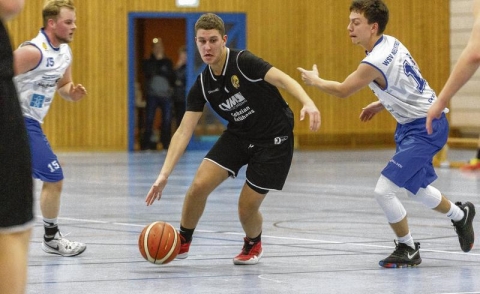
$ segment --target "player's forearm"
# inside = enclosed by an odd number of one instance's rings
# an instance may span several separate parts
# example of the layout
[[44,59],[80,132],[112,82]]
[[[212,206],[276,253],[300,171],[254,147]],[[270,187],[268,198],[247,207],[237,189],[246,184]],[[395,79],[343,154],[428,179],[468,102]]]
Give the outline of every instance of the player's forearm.
[[467,47],[462,53],[460,57],[444,87],[437,98],[446,105],[452,98],[467,82],[474,74],[480,65],[480,53],[474,51]]
[[350,94],[345,91],[342,89],[342,85],[340,82],[321,79],[322,78],[317,78],[319,79],[316,79],[313,85],[314,86],[324,92],[331,95],[341,98],[347,98]]
[[172,137],[167,154],[165,161],[160,172],[165,178],[168,178],[174,169],[177,163],[180,159],[186,149],[187,146],[190,141],[192,135],[184,132],[179,128]]
[[296,82],[296,81],[292,79],[292,82],[287,84],[285,88],[286,91],[293,96],[304,105],[311,104],[309,103],[314,104],[312,100],[301,86],[301,85]]
[[57,89],[58,94],[63,98],[70,101],[74,101],[73,100],[70,95],[71,88],[73,87],[73,82],[69,82]]

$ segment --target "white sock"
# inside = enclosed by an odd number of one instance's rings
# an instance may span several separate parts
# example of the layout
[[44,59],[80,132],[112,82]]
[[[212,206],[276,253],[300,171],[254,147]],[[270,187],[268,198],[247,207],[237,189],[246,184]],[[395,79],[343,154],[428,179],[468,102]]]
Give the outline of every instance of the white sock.
[[446,216],[452,220],[456,222],[461,220],[464,216],[464,212],[461,208],[454,204],[455,203],[450,202],[451,206],[450,210],[447,212]]
[[49,227],[53,226],[57,226],[58,225],[58,221],[57,218],[50,219],[46,218],[43,218],[44,226]]
[[407,245],[413,249],[415,249],[415,246],[414,241],[412,237],[410,231],[408,234],[402,237],[399,237],[398,240],[399,243],[403,243]]

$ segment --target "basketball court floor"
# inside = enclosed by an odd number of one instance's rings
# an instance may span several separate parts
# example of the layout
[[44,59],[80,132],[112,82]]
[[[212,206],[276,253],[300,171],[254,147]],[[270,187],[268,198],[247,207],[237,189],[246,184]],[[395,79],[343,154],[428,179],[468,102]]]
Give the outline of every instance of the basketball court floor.
[[[27,293],[113,293],[117,294],[128,293],[480,293],[480,171],[468,172],[450,168],[437,168],[439,179],[433,184],[453,201],[472,201],[478,208],[474,226],[477,232],[476,245],[470,253],[464,253],[460,250],[457,237],[449,220],[444,216],[415,203],[406,196],[401,199],[409,214],[409,221],[413,236],[421,245],[422,264],[416,268],[388,269],[378,267],[378,261],[389,255],[394,249],[394,236],[372,193],[380,172],[392,154],[391,148],[365,151],[296,151],[288,180],[283,191],[270,192],[262,206],[264,223],[262,239],[264,254],[259,264],[251,266],[233,265],[232,258],[241,251],[244,235],[237,216],[237,196],[245,179],[243,170],[238,178],[226,180],[210,197],[204,214],[196,230],[188,259],[175,261],[165,265],[154,265],[143,259],[138,250],[138,236],[145,225],[158,220],[169,222],[178,228],[184,194],[205,151],[187,151],[170,178],[162,200],[149,207],[145,205],[144,198],[156,178],[165,157],[165,153],[58,153],[64,169],[65,178],[61,212],[59,220],[61,231],[67,238],[87,243],[87,250],[81,255],[74,257],[62,257],[45,253],[40,249],[43,231],[38,202],[40,182],[35,182],[37,219],[32,236],[29,261]],[[449,159],[466,161],[474,155],[475,150],[449,150]]]

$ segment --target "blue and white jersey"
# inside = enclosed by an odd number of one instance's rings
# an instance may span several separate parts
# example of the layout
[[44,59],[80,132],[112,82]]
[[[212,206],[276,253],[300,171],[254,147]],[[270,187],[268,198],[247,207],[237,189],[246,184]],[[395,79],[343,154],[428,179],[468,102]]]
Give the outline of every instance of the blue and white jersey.
[[427,81],[423,78],[417,65],[407,48],[402,43],[392,36],[383,35],[377,42],[371,52],[367,52],[367,56],[361,61],[378,69],[383,75],[386,82],[386,86],[383,90],[376,82],[372,82],[368,85],[384,106],[400,124],[408,123],[417,119],[426,117],[428,110],[436,98],[436,94],[430,87]]
[[46,115],[53,100],[59,79],[61,79],[72,60],[72,54],[70,48],[67,44],[62,44],[58,49],[52,45],[42,28],[39,33],[35,38],[20,45],[20,46],[32,45],[38,48],[41,53],[41,58],[37,66],[31,70],[23,74],[17,75],[14,79],[19,95],[23,116],[34,119],[41,123]]

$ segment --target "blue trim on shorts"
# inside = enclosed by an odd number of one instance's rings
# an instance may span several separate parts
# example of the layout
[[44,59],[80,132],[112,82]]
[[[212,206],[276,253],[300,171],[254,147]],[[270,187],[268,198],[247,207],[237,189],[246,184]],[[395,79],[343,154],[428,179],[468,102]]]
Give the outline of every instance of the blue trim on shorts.
[[395,134],[396,152],[381,173],[398,186],[406,189],[415,195],[420,188],[425,188],[438,178],[433,165],[433,156],[441,150],[448,139],[449,127],[445,114],[442,114],[441,118],[433,120],[432,124],[434,132],[430,135],[427,134],[426,127],[426,118],[422,118],[406,124],[397,124],[397,128]]

